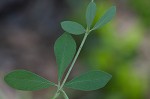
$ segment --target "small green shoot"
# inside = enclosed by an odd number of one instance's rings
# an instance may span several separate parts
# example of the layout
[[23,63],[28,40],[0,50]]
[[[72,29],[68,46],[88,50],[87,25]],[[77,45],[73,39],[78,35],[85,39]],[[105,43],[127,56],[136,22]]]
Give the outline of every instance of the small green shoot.
[[[97,22],[94,26],[95,27],[90,27],[93,25],[93,21],[95,17],[96,13],[96,5],[94,1],[95,0],[92,0],[89,4],[86,11],[86,23],[87,27],[85,28],[80,24],[76,22],[71,21],[67,21],[61,22],[61,27],[66,32],[62,34],[56,41],[54,47],[54,51],[58,68],[58,84],[56,84],[36,74],[29,71],[23,70],[16,70],[9,73],[4,77],[5,82],[10,86],[13,88],[20,90],[28,91],[32,91],[39,90],[51,87],[52,86],[56,86],[57,90],[55,94],[51,99],[56,99],[62,94],[64,98],[65,99],[69,99],[64,89],[66,87],[78,90],[87,91],[96,90],[102,88],[108,83],[112,76],[109,74],[105,72],[101,71],[90,71],[79,76],[75,77],[71,80],[67,82],[67,80],[73,68],[75,63],[88,36],[92,31],[97,29],[100,28],[106,24],[115,16],[116,12],[116,7],[112,6]],[[74,35],[79,35],[84,34],[84,35],[83,39],[77,51],[76,50],[76,43],[71,34]],[[66,68],[70,65],[69,69],[68,69],[66,74],[65,75]]]

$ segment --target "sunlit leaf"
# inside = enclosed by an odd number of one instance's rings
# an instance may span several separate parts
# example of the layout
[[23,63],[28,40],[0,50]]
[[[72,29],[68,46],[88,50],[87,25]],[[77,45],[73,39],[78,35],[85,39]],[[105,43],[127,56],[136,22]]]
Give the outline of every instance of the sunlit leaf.
[[88,72],[77,77],[76,77],[72,80],[66,83],[65,86],[70,88],[80,90],[87,91],[94,90],[104,87],[108,82],[111,78],[112,76],[109,74],[105,72],[101,71],[92,71]]
[[29,71],[23,70],[17,70],[13,71],[7,74],[4,78],[5,82],[10,86],[13,88],[20,90],[30,91],[43,89],[48,88],[51,86],[54,86],[55,84],[40,76],[36,74]]
[[57,39],[55,43],[54,50],[56,58],[56,61],[58,65],[58,78],[60,81],[62,77],[64,72],[69,64],[70,64],[73,58],[76,51],[76,44],[74,40],[70,34],[65,33]]
[[85,31],[84,27],[80,24],[76,22],[70,21],[63,21],[65,22],[61,22],[61,26],[63,29],[63,30],[67,32],[75,35],[79,35],[85,33]]
[[115,16],[116,12],[116,7],[114,6],[112,6],[100,19],[95,25],[92,30],[94,30],[100,28],[106,24]]
[[90,29],[91,26],[95,17],[96,11],[96,4],[94,2],[90,2],[87,8],[86,13],[86,22],[89,29]]

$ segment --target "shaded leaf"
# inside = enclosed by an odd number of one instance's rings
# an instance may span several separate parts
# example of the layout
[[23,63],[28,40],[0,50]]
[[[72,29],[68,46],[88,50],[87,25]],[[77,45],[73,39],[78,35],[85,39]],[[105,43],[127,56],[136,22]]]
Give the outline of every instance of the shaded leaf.
[[96,13],[96,4],[94,2],[90,2],[87,8],[86,13],[86,22],[89,29],[90,29],[91,26],[95,17]]
[[109,74],[105,72],[101,71],[92,71],[88,72],[77,77],[76,77],[72,80],[66,83],[65,86],[70,88],[80,90],[87,91],[94,90],[104,87],[108,82],[111,78],[112,76]]
[[59,81],[60,81],[63,75],[63,74],[67,67],[71,62],[73,58],[76,51],[76,44],[74,40],[70,34],[65,33],[57,39],[54,46],[54,50],[56,58],[56,61],[58,65],[58,77]]
[[48,88],[51,86],[54,86],[55,84],[40,76],[36,74],[29,71],[23,70],[17,70],[13,71],[7,74],[4,78],[5,82],[10,86],[13,88],[20,90],[30,91],[43,89]]
[[94,30],[100,28],[110,21],[115,15],[116,13],[116,7],[114,6],[112,6],[101,18],[95,25],[92,30]]
[[76,22],[70,21],[63,21],[65,22],[61,22],[61,26],[63,29],[65,31],[72,34],[79,35],[85,33],[85,31],[84,27],[80,24]]

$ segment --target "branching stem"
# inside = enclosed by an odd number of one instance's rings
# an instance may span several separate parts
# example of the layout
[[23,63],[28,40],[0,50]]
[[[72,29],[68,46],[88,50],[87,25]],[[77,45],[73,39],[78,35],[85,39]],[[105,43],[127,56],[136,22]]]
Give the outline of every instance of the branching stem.
[[71,70],[72,70],[75,63],[80,53],[83,46],[88,35],[88,32],[86,32],[80,46],[75,56],[69,69],[60,87],[60,89],[62,89],[67,79],[70,74]]
[[57,90],[55,94],[52,99],[56,99],[60,94],[60,93],[58,89]]
[[62,80],[62,84],[58,86],[58,88],[53,98],[51,99],[55,99],[59,96],[58,95],[62,89],[68,78],[71,72],[76,61],[78,57],[85,42],[88,35],[91,31],[87,29],[82,41],[75,56],[69,69],[63,81]]

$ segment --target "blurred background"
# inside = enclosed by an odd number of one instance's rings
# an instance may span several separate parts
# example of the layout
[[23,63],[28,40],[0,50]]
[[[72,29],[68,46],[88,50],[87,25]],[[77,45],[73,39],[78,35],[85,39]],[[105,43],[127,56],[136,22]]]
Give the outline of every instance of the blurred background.
[[[103,15],[106,10],[113,5],[117,5],[117,14],[115,18],[110,22],[102,28],[90,34],[79,57],[71,74],[69,79],[73,78],[73,77],[89,70],[102,70],[112,74],[113,78],[104,88],[95,91],[87,92],[79,91],[75,91],[70,89],[66,89],[70,99],[150,99],[150,77],[150,31],[150,5],[149,7],[150,1],[148,0],[94,0],[97,4],[97,14],[95,20],[96,21]],[[57,82],[57,67],[54,54],[53,48],[55,40],[63,33],[63,31],[60,26],[60,22],[66,20],[76,21],[80,23],[85,26],[85,11],[88,4],[91,0],[0,0],[0,99],[48,99],[52,96],[55,91],[55,88],[51,88],[39,91],[31,92],[27,92],[15,90],[6,85],[3,79],[4,75],[5,75],[12,70],[17,69],[25,69],[36,73],[52,81]],[[79,46],[82,39],[83,35],[79,36],[73,36]],[[61,96],[60,99],[64,99]]]

